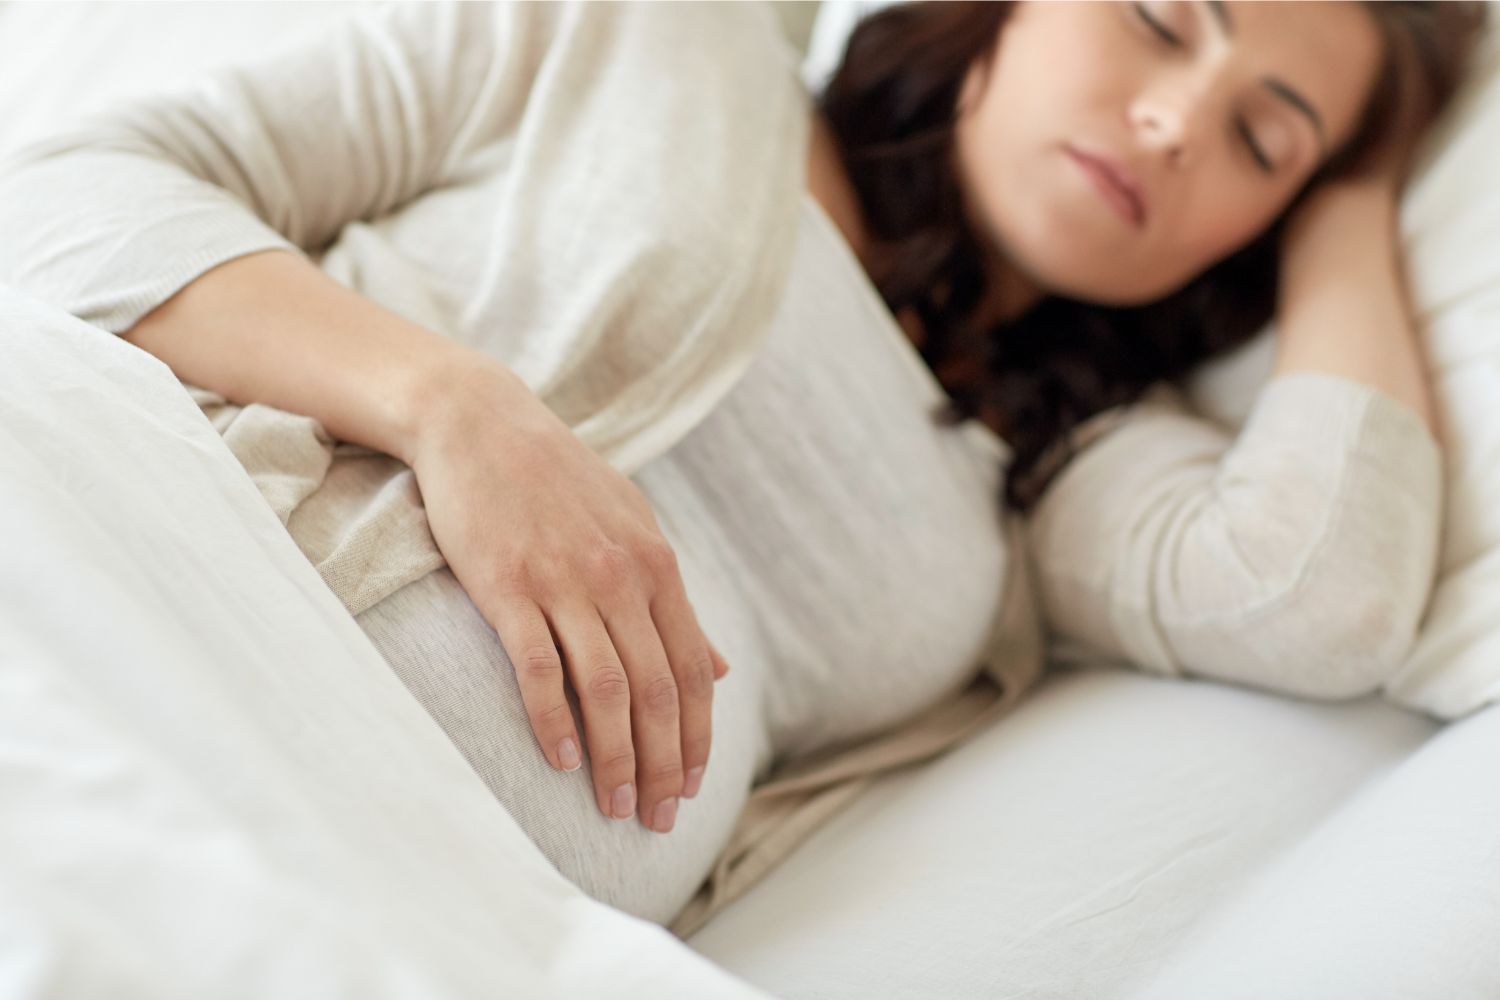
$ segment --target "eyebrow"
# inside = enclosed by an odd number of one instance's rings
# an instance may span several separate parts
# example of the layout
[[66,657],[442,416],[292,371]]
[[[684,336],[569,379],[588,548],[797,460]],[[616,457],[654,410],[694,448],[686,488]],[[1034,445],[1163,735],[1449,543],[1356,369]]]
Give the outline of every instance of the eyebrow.
[[[1326,135],[1322,118],[1314,107],[1296,90],[1279,78],[1267,77],[1262,80],[1265,86],[1279,97],[1305,115],[1314,127],[1321,145],[1326,151],[1327,145]],[[1223,33],[1227,37],[1233,37],[1234,26],[1224,0],[1206,0],[1206,5]]]

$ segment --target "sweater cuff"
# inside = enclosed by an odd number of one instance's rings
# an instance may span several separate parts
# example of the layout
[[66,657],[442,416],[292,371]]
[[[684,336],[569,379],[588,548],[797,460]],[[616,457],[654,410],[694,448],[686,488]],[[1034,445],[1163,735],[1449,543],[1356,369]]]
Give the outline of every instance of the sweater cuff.
[[124,266],[108,261],[101,263],[101,271],[112,279],[92,289],[86,281],[55,303],[78,317],[116,335],[130,330],[138,321],[209,270],[238,257],[276,248],[306,256],[303,250],[269,226],[239,210],[234,214],[210,210],[192,219],[178,218],[183,224],[152,231],[147,238],[128,241],[115,254],[132,256],[134,262]]

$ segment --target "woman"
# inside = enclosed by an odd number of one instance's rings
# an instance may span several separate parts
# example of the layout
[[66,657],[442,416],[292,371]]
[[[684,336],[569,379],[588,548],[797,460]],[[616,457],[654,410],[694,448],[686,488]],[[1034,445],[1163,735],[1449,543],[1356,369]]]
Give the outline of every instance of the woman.
[[[1237,615],[1210,635],[1148,608],[1159,575],[1217,554],[1184,527],[1184,509],[1277,511],[1325,485],[1309,469],[1342,469],[1336,500],[1375,481],[1365,457],[1418,464],[1410,503],[1371,504],[1355,532],[1309,531],[1303,513],[1259,534],[1242,564],[1277,582],[1313,566],[1338,585],[1361,541],[1393,527],[1422,535],[1383,572],[1407,575],[1431,556],[1436,455],[1411,327],[1394,306],[1394,203],[1409,143],[1360,128],[1395,121],[1386,62],[1408,36],[1429,47],[1423,69],[1457,66],[1476,20],[1466,8],[1405,24],[1382,6],[1026,5],[892,9],[859,29],[795,166],[808,184],[790,268],[762,350],[708,415],[628,478],[601,460],[513,369],[532,358],[518,339],[496,350],[493,327],[530,291],[514,275],[556,267],[551,256],[501,254],[480,219],[546,190],[547,108],[606,87],[574,41],[605,20],[661,61],[656,72],[624,81],[679,100],[682,73],[734,72],[732,53],[711,52],[695,69],[669,35],[759,30],[742,8],[412,6],[36,146],[0,170],[0,274],[155,353],[192,386],[247,468],[300,448],[321,471],[309,488],[270,475],[256,482],[390,664],[559,870],[602,900],[665,923],[710,867],[750,787],[776,760],[807,754],[893,725],[966,682],[1016,563],[996,518],[996,496],[1036,515],[1037,558],[1054,627],[1169,670],[1230,663],[1250,631],[1301,641],[1316,633],[1293,611],[1255,621],[1238,579],[1210,595]],[[1083,419],[1134,397],[1257,328],[1271,302],[1265,230],[1295,204],[1281,267],[1282,365],[1346,375],[1267,389],[1268,411],[1236,452],[1186,413],[1145,407],[1057,473],[1052,451]],[[1311,442],[1333,452],[1284,467],[1285,415],[1321,412],[1359,416]],[[1340,151],[1376,154],[1366,180],[1299,196]],[[1088,545],[1116,595],[1148,609],[1133,618],[1072,577],[1078,545]],[[1140,500],[1150,489],[1173,525],[1138,540]],[[985,421],[946,428],[927,413],[945,395]],[[668,190],[692,167],[652,161],[636,180]],[[1253,473],[1228,492],[1201,473],[1237,458]],[[1131,169],[1138,192],[1122,196],[1099,171],[1099,156]],[[1163,568],[1130,580],[1116,570],[1144,554]],[[578,209],[579,221],[633,207],[616,199]],[[1429,80],[1435,104],[1447,97],[1452,78]],[[1215,297],[1227,282],[1253,309]],[[703,249],[681,233],[679,257]]]
[[[966,12],[938,5],[893,8],[862,24],[821,102],[831,124],[823,148],[839,147],[850,174],[830,166],[821,193],[950,396],[944,419],[978,416],[1017,450],[1006,480],[1006,502],[1028,514],[1045,617],[1067,650],[1111,654],[1166,675],[1190,672],[1309,696],[1340,697],[1372,691],[1409,647],[1435,565],[1440,457],[1408,419],[1414,413],[1434,440],[1440,435],[1402,287],[1394,212],[1417,140],[1454,91],[1485,10],[1466,4],[1255,5],[1127,3],[1108,6],[992,5]],[[1111,410],[1248,338],[1277,317],[1275,374],[1237,446],[1161,384],[1126,429],[1071,464],[1075,451],[1126,416]],[[1076,197],[1099,187],[1089,153],[1115,161],[1150,204],[1100,213],[1113,198]],[[1334,460],[1378,434],[1410,439],[1368,446],[1364,464]],[[956,93],[975,110],[950,130],[944,116]],[[1050,77],[1046,98],[1005,102]],[[1398,490],[1372,462],[1404,465]],[[1001,26],[1009,58],[995,60],[990,41]],[[1381,501],[1408,506],[1405,517],[1373,509]],[[1276,627],[1248,629],[1254,614]],[[1400,545],[1373,541],[1396,531]]]

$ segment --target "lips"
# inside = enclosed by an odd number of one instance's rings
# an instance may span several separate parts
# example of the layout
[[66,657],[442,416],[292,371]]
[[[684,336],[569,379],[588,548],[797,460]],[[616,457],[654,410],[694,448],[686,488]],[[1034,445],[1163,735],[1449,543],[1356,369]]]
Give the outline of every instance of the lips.
[[1123,165],[1102,155],[1090,154],[1068,145],[1065,150],[1085,172],[1108,200],[1124,218],[1137,228],[1143,228],[1148,214],[1148,208],[1142,187]]

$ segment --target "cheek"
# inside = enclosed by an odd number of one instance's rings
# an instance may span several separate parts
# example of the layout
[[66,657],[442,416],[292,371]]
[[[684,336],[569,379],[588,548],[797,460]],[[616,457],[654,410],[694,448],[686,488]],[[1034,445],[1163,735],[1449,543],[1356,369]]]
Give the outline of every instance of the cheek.
[[[1060,149],[1064,141],[1108,135],[1110,119],[1121,111],[1118,94],[1131,91],[1128,59],[1094,60],[1089,32],[1078,30],[1067,45],[1045,45],[1021,32],[1006,40],[1025,43],[1002,48],[987,85],[956,126],[954,163],[973,222],[1013,264],[1040,286],[1055,293],[1113,304],[1138,304],[1169,294],[1255,237],[1272,222],[1281,205],[1233,173],[1233,164],[1209,165],[1205,173],[1187,181],[1194,190],[1159,230],[1144,238],[1121,226]],[[1033,35],[1045,34],[1040,23],[1028,28]],[[1036,80],[1051,80],[1051,85],[1037,89]]]
[[1173,248],[1162,253],[1159,257],[1164,280],[1173,288],[1178,287],[1250,243],[1270,226],[1283,206],[1280,201],[1271,201],[1261,197],[1248,196],[1236,199],[1211,198],[1198,210],[1184,213],[1182,229]]

